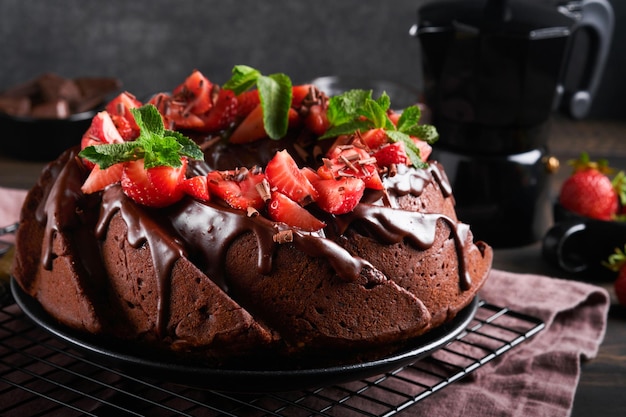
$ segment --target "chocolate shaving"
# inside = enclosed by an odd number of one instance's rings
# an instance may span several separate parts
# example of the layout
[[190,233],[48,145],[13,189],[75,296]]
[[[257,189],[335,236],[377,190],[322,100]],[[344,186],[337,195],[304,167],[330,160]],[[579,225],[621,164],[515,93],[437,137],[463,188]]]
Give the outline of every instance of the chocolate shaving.
[[355,172],[355,173],[358,172],[358,169],[354,166],[350,160],[343,155],[340,155],[340,158],[343,163],[349,168]]
[[257,211],[254,207],[250,207],[250,205],[247,209],[247,216],[250,217],[255,217],[259,215],[258,209]]
[[309,154],[303,147],[296,143],[295,144],[294,142],[293,147],[300,157],[302,159],[306,161],[308,159],[309,155]]
[[284,231],[280,231],[273,235],[273,241],[280,244],[293,242],[293,231],[291,230],[282,230]]
[[258,183],[255,187],[257,191],[261,197],[265,202],[269,201],[271,198],[271,192],[269,183],[266,178],[262,180],[262,181]]

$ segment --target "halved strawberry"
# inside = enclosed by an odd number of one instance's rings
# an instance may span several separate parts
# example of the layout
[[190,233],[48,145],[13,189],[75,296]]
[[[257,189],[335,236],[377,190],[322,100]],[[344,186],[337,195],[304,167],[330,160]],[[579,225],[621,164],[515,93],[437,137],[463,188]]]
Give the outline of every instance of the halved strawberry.
[[143,160],[138,160],[125,163],[122,175],[121,182],[122,188],[125,194],[136,202],[151,207],[163,207],[174,203],[181,199],[184,195],[180,185],[184,179],[187,166],[187,160],[183,158],[183,163],[181,167],[175,168],[167,166],[161,166],[145,169]]
[[199,70],[194,70],[185,80],[185,81],[174,89],[173,94],[177,101],[184,102],[186,111],[196,114],[201,114],[210,110],[213,105],[211,94],[213,85]]
[[208,186],[210,193],[225,201],[228,205],[236,209],[242,210],[246,210],[251,207],[260,210],[265,204],[265,202],[257,190],[256,185],[262,181],[266,176],[260,172],[253,172],[246,169],[238,169],[240,170],[220,171],[212,171],[207,174]]
[[135,96],[128,92],[123,92],[113,99],[107,104],[105,109],[110,115],[117,129],[124,140],[132,140],[138,137],[139,133],[139,128],[130,109],[135,108],[139,108],[142,104]]
[[105,169],[100,169],[99,165],[94,166],[89,175],[81,187],[82,193],[89,194],[102,190],[109,185],[117,183],[121,181],[124,165],[122,162],[111,166]]
[[396,142],[385,145],[375,152],[373,156],[376,158],[377,162],[380,167],[387,167],[393,164],[406,164],[409,160],[407,156],[402,142]]
[[318,193],[318,197],[316,203],[321,209],[332,214],[344,214],[352,211],[362,198],[365,188],[364,182],[358,178],[344,178],[340,179],[322,179],[313,183]]
[[202,130],[208,132],[217,132],[228,128],[236,121],[237,115],[237,100],[233,90],[220,89],[214,104],[212,108],[204,115],[202,117],[204,124]]
[[303,206],[317,199],[317,192],[298,166],[291,156],[285,149],[276,153],[266,166],[265,174],[270,185],[290,198],[299,204]]
[[199,175],[193,177],[184,179],[180,185],[181,190],[186,194],[192,197],[201,201],[210,201],[210,196],[207,177],[204,175]]
[[325,227],[325,223],[318,219],[305,209],[285,195],[276,191],[271,193],[271,198],[268,205],[268,213],[271,219],[275,221],[284,223],[290,226],[299,228],[306,231],[316,231]]

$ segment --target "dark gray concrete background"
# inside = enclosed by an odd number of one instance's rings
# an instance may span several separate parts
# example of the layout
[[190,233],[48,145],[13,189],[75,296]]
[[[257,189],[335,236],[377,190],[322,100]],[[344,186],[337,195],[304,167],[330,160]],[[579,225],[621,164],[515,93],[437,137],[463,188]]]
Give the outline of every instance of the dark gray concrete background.
[[[0,0],[0,91],[50,70],[66,77],[85,76],[111,76],[121,78],[125,88],[139,96],[171,89],[196,67],[216,82],[225,82],[234,64],[249,64],[265,73],[285,72],[297,83],[322,75],[355,75],[393,80],[421,87],[421,68],[418,42],[408,34],[421,0],[318,0],[314,1],[190,0]],[[616,8],[617,28],[610,59],[600,91],[592,110],[593,117],[626,118],[625,92],[626,50],[623,45],[625,29],[619,22],[625,18],[624,0],[611,0]]]

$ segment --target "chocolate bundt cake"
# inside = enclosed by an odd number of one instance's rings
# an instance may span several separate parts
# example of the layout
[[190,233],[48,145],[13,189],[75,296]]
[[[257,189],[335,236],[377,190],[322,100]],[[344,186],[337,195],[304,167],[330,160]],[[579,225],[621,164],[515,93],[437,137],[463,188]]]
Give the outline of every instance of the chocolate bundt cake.
[[452,191],[442,166],[427,159],[437,131],[420,123],[417,105],[400,113],[390,110],[388,96],[372,99],[371,92],[353,91],[330,99],[311,85],[293,86],[285,75],[263,76],[255,70],[240,65],[226,85],[216,86],[196,70],[171,93],[157,94],[145,105],[126,92],[115,99],[95,118],[80,147],[70,149],[46,167],[23,205],[13,272],[16,282],[60,323],[85,332],[117,338],[203,360],[217,366],[259,356],[307,360],[331,351],[333,359],[365,357],[370,352],[386,352],[451,320],[470,303],[487,278],[493,256],[489,245],[474,241],[470,229],[456,218]]

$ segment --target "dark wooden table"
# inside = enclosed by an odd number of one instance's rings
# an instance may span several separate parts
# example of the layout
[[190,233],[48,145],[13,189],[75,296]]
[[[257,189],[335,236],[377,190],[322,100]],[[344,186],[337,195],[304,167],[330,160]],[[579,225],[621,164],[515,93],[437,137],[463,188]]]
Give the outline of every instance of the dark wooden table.
[[[572,416],[577,417],[590,416],[621,417],[626,415],[626,309],[617,305],[614,295],[611,282],[597,282],[591,277],[577,277],[577,279],[605,287],[611,293],[613,300],[608,319],[608,325],[605,337],[597,357],[582,364],[582,374],[576,394]],[[570,171],[565,165],[566,161],[577,156],[583,150],[588,151],[593,158],[606,157],[615,168],[626,169],[626,122],[606,121],[589,121],[575,122],[557,117],[554,122],[549,146],[551,153],[561,161],[561,169],[553,175],[553,196],[557,195],[560,184]],[[571,279],[574,278],[546,263],[541,256],[541,242],[513,249],[496,249],[494,268],[521,273],[531,273]],[[35,182],[44,163],[19,161],[0,155],[0,186],[29,189]]]

